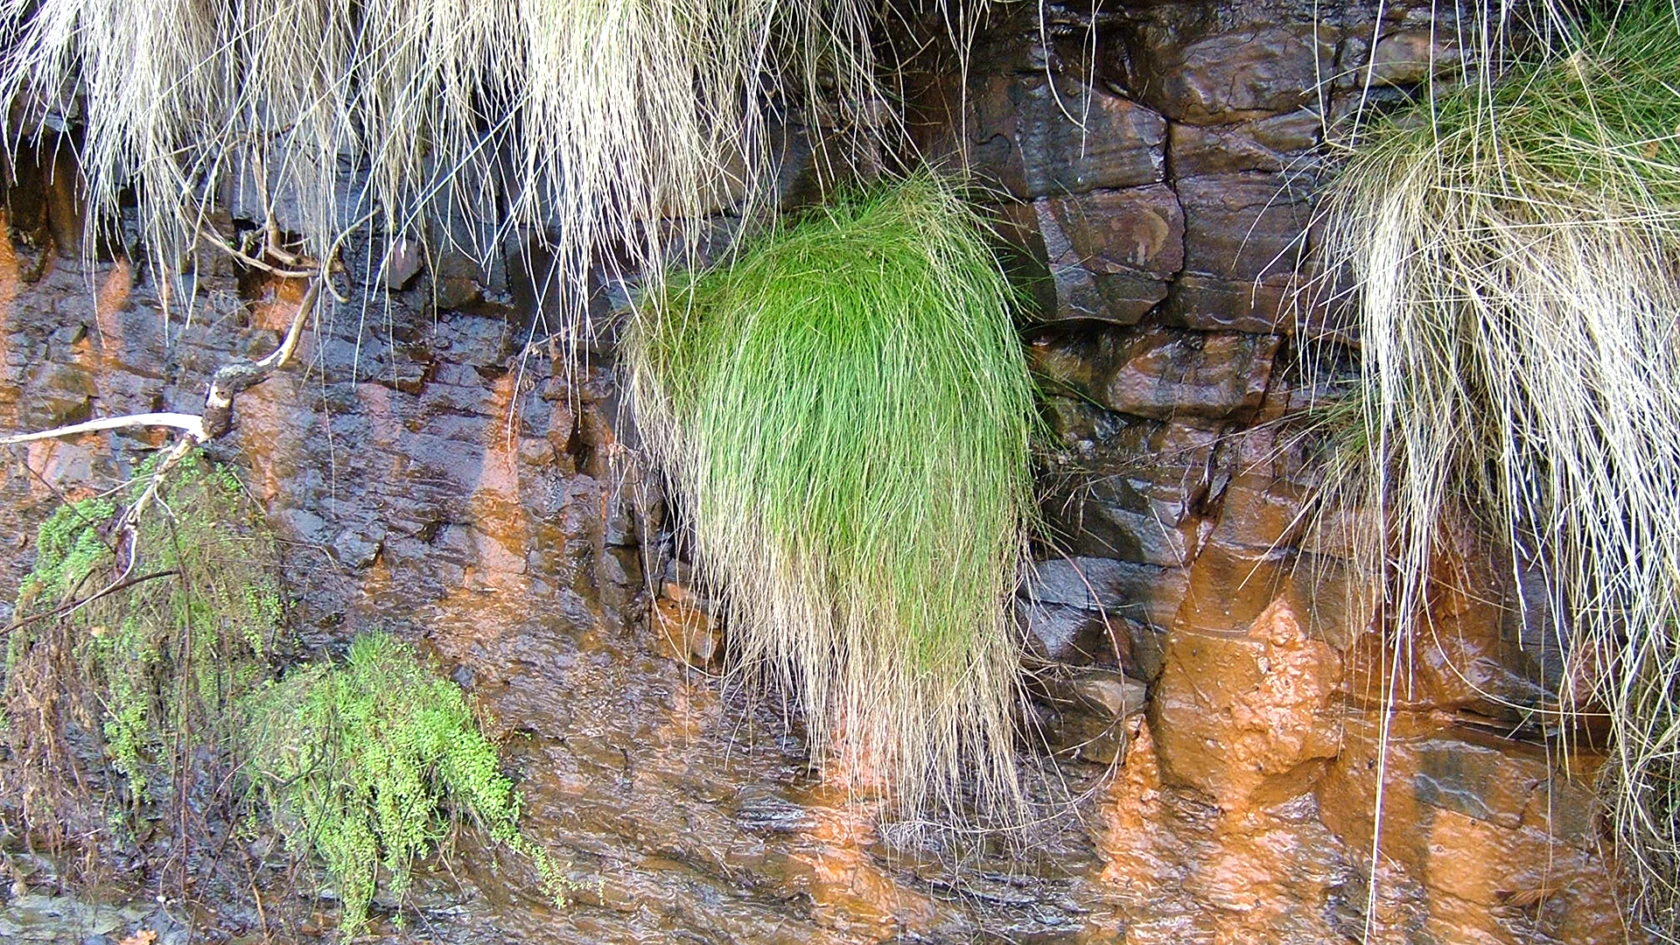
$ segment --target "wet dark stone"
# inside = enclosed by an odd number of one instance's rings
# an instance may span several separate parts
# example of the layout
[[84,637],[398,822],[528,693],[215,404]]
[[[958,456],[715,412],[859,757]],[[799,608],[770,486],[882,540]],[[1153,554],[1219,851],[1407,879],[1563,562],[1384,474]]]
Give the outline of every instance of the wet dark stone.
[[1327,65],[1335,63],[1335,36],[1326,36],[1310,18],[1280,20],[1255,9],[1243,23],[1212,14],[1218,4],[1187,4],[1154,8],[1126,37],[1127,86],[1144,103],[1173,120],[1199,124],[1228,123],[1296,110],[1313,102],[1314,91]]
[[[1072,413],[1074,428],[1058,427],[1063,436],[1085,436],[1093,425],[1102,435],[1101,445],[1075,440],[1078,451],[1066,459],[1067,465],[1049,478],[1043,508],[1057,547],[1067,553],[1153,565],[1172,571],[1193,561],[1218,517],[1213,517],[1223,480],[1214,447],[1220,434],[1185,424],[1142,420],[1115,422],[1119,416],[1087,406],[1078,411],[1058,411],[1057,417]],[[1173,611],[1154,622],[1163,629],[1173,620]],[[1147,648],[1152,642],[1133,633],[1134,645]],[[1136,658],[1145,659],[1142,648]]]
[[276,535],[285,539],[307,543],[318,543],[326,537],[328,523],[313,512],[303,508],[272,507],[268,513],[268,520],[275,530]]
[[1080,557],[1036,562],[1021,597],[1030,604],[1051,604],[1094,611],[1107,611],[1130,619],[1163,627],[1169,626],[1185,594],[1186,580],[1182,571],[1101,558]]
[[1310,221],[1309,180],[1282,174],[1258,172],[1240,172],[1178,179],[1175,186],[1185,213],[1184,267],[1187,273],[1206,274],[1220,279],[1248,282],[1267,276],[1286,276],[1294,271],[1299,248],[1298,241]]
[[382,547],[384,531],[383,526],[376,526],[365,533],[361,529],[347,528],[333,541],[332,548],[338,561],[352,568],[365,568],[375,561]]
[[1100,611],[1046,602],[1031,602],[1018,599],[1016,606],[1018,619],[1025,633],[1028,652],[1037,659],[1064,664],[1085,664],[1105,658],[1112,659],[1115,640],[1109,629],[1116,618],[1106,618]]
[[1102,188],[1125,188],[1157,182],[1164,177],[1166,122],[1153,111],[1102,88],[1090,86],[1068,76],[1037,74],[992,77],[973,95],[970,137],[977,170],[1022,199],[1075,194]]
[[408,287],[423,267],[424,259],[423,249],[417,241],[409,238],[400,238],[393,241],[387,251],[380,268],[382,284],[389,290],[400,290]]
[[1321,140],[1322,118],[1313,111],[1305,109],[1248,121],[1218,125],[1171,124],[1169,138],[1173,175],[1177,179],[1246,171],[1280,172],[1302,170],[1311,159],[1309,155]]
[[430,299],[440,311],[447,311],[471,308],[482,302],[491,302],[500,305],[509,301],[509,291],[507,267],[500,253],[491,254],[487,264],[483,264],[465,253],[457,250],[446,250],[439,253],[435,263],[435,283],[431,288]]
[[1223,417],[1258,406],[1270,378],[1273,357],[1279,345],[1277,337],[1221,333],[1175,335],[1162,331],[1145,337],[1104,372],[1097,389],[1105,405],[1119,412],[1166,419],[1175,416]]
[[482,300],[483,294],[480,285],[470,278],[461,276],[450,276],[437,279],[434,295],[438,309],[446,311],[464,309]]
[[1169,325],[1203,331],[1230,331],[1259,334],[1292,332],[1296,327],[1297,305],[1307,304],[1309,312],[1316,312],[1294,275],[1271,276],[1257,280],[1233,280],[1185,272],[1172,283],[1168,297],[1160,309],[1162,321]]
[[1132,731],[1128,721],[1144,712],[1147,696],[1147,685],[1114,669],[1099,667],[1057,668],[1042,675],[1035,685],[1036,694],[1045,709],[1039,729],[1048,748],[1057,756],[1094,764],[1110,765],[1122,758]]
[[[1380,23],[1366,19],[1372,11],[1356,10],[1338,50],[1340,67],[1333,83],[1337,90],[1363,96],[1365,80],[1370,79],[1374,90],[1380,97],[1387,87],[1413,87],[1432,78],[1448,77],[1461,69],[1464,55],[1458,43],[1460,37],[1459,10],[1450,4],[1405,2],[1384,6]],[[1376,54],[1370,54],[1374,38]]]
[[1053,381],[1084,393],[1106,408],[1124,414],[1157,419],[1188,418],[1223,420],[1259,407],[1269,383],[1280,340],[1277,336],[1153,329],[1139,332],[1106,331],[1031,348],[1036,367]]
[[1093,320],[1132,325],[1168,295],[1168,281],[1183,265],[1184,219],[1173,190],[1160,184],[1122,190],[1102,190],[1070,197],[1044,199],[1010,209],[1017,240],[1022,242],[1036,272],[1048,275],[1037,286],[1044,315],[1051,320]]
[[1196,525],[1181,501],[1149,497],[1147,480],[1133,482],[1122,476],[1098,476],[1060,496],[1051,497],[1052,520],[1070,535],[1077,550],[1133,562],[1166,567],[1183,567],[1193,556],[1196,539]]
[[31,430],[41,430],[90,419],[93,398],[99,393],[93,374],[79,365],[48,361],[39,365],[25,385],[20,399],[23,425]]
[[1043,412],[1056,440],[1056,452],[1051,461],[1054,465],[1081,468],[1108,453],[1114,437],[1124,435],[1139,423],[1152,423],[1122,416],[1078,397],[1049,393],[1043,399]]
[[1435,77],[1449,75],[1460,67],[1460,52],[1454,44],[1444,41],[1447,35],[1436,27],[1424,29],[1399,29],[1379,35],[1374,54],[1370,57],[1369,74],[1373,80],[1393,85],[1414,85]]
[[1145,710],[1147,690],[1146,684],[1119,671],[1097,667],[1083,667],[1054,680],[1051,685],[1053,697],[1074,705],[1098,718],[1110,721],[1117,721],[1140,713]]

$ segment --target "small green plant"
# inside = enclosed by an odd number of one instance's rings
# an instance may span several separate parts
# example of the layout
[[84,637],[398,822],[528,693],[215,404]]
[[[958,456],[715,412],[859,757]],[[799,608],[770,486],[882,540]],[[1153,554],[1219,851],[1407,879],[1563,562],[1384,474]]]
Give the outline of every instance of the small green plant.
[[389,893],[400,900],[410,884],[413,861],[446,840],[456,817],[469,817],[497,841],[529,857],[549,893],[561,899],[569,885],[553,860],[518,830],[520,798],[500,769],[496,749],[483,735],[462,690],[421,662],[410,647],[385,634],[366,634],[354,640],[344,665],[307,665],[247,699],[241,712],[246,724],[240,750],[254,792],[264,800],[293,851],[317,855],[337,883],[344,906],[340,935],[348,941],[364,926],[382,867],[387,872]]
[[628,342],[638,422],[654,456],[666,469],[694,527],[698,575],[722,594],[734,649],[746,671],[772,678],[800,698],[814,755],[854,787],[886,783],[899,812],[916,817],[941,804],[948,814],[967,788],[1004,809],[1021,803],[1013,750],[1018,654],[1008,612],[1033,501],[1028,443],[1036,427],[1032,383],[1010,317],[1011,294],[977,219],[947,184],[917,175],[869,194],[848,196],[752,242],[717,270],[674,275],[666,289],[644,300]]
[[[96,732],[104,761],[122,777],[135,808],[153,798],[159,786],[188,776],[199,748],[215,748],[225,737],[225,710],[267,673],[267,659],[282,620],[274,541],[233,475],[199,457],[188,457],[161,484],[152,511],[125,530],[117,528],[119,504],[108,498],[85,499],[60,507],[38,530],[35,567],[21,585],[17,610],[21,623],[9,634],[4,693],[7,737],[20,782],[92,760],[63,758],[71,731]],[[131,500],[151,482],[152,468],[140,469]]]
[[1560,47],[1500,77],[1440,92],[1410,113],[1367,130],[1326,197],[1322,247],[1332,277],[1353,277],[1364,385],[1349,427],[1363,443],[1363,461],[1333,485],[1357,504],[1382,511],[1352,537],[1368,568],[1386,575],[1387,608],[1403,658],[1407,632],[1427,619],[1430,571],[1444,536],[1457,527],[1488,530],[1503,541],[1512,562],[1532,561],[1545,573],[1560,647],[1569,655],[1560,712],[1608,715],[1613,744],[1601,787],[1643,895],[1644,912],[1670,941],[1680,938],[1680,827],[1673,795],[1680,778],[1680,526],[1680,348],[1675,335],[1680,224],[1680,32],[1670,3],[1614,4],[1610,17],[1567,35]]
[[111,521],[116,512],[115,504],[105,498],[88,498],[61,505],[37,530],[35,564],[20,588],[20,606],[28,606],[39,600],[58,601],[65,599],[89,576],[110,550],[101,533],[101,528]]

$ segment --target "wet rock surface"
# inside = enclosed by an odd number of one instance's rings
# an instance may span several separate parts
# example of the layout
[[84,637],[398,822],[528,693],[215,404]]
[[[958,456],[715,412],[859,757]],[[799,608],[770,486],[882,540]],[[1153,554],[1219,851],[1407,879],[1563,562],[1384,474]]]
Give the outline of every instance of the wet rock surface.
[[[778,697],[725,684],[727,632],[676,560],[660,489],[627,444],[609,330],[572,371],[534,308],[516,240],[490,266],[409,246],[353,246],[348,270],[378,274],[369,303],[330,306],[298,364],[240,397],[234,434],[216,450],[238,468],[280,534],[302,649],[332,653],[362,629],[385,628],[421,644],[483,706],[525,795],[531,835],[565,861],[579,891],[565,909],[538,898],[530,866],[473,842],[428,871],[401,914],[383,902],[374,937],[391,942],[1268,942],[1607,942],[1627,939],[1585,772],[1557,765],[1545,743],[1511,723],[1560,684],[1493,572],[1446,561],[1436,634],[1417,641],[1414,686],[1393,687],[1385,642],[1370,628],[1370,583],[1332,542],[1303,528],[1315,485],[1312,442],[1284,422],[1304,401],[1292,381],[1290,274],[1310,211],[1319,145],[1374,44],[1384,88],[1419,82],[1451,57],[1451,12],[1418,5],[1186,2],[1095,12],[1049,6],[1043,25],[1016,4],[994,14],[964,88],[955,72],[928,86],[946,96],[930,153],[966,152],[978,174],[1010,195],[998,210],[1039,317],[1024,327],[1053,436],[1042,479],[1047,534],[1017,602],[1034,676],[1023,758],[1043,769],[1034,794],[1046,817],[1023,837],[944,847],[876,827],[869,809],[820,782]],[[50,153],[39,168],[22,167],[0,253],[0,430],[146,410],[197,410],[207,376],[232,355],[267,352],[288,322],[300,290],[209,259],[165,320],[155,274],[123,262],[78,265],[73,203]],[[167,858],[139,863],[112,896],[69,895],[49,871],[26,869],[26,843],[8,837],[0,937],[53,942],[187,927],[214,941],[329,940],[336,904],[316,876],[267,848],[250,853],[251,888],[213,895],[214,874],[183,885]],[[0,597],[9,598],[33,560],[33,528],[61,497],[113,486],[168,440],[153,430],[13,447],[0,477]]]

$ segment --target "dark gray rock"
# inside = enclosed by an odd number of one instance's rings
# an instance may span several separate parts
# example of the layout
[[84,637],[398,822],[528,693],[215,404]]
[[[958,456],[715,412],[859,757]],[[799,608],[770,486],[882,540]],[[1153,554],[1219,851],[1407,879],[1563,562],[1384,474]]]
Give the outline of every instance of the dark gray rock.
[[1096,477],[1071,491],[1059,504],[1053,496],[1052,520],[1074,535],[1077,549],[1127,561],[1166,567],[1183,567],[1193,558],[1196,525],[1180,502],[1151,498],[1145,490],[1151,483],[1131,481],[1121,475]]
[[373,564],[382,548],[384,529],[382,525],[375,524],[372,528],[366,530],[352,527],[342,531],[333,542],[332,547],[337,560],[352,568],[364,568]]
[[1021,198],[1068,195],[1103,188],[1133,187],[1163,180],[1166,124],[1161,116],[1129,99],[1065,76],[1030,75],[998,76],[986,81],[972,97],[970,139],[976,170]]
[[1110,411],[1156,419],[1188,418],[1203,421],[1220,421],[1258,409],[1269,384],[1280,340],[1277,336],[1222,332],[1190,332],[1167,329],[1153,329],[1139,332],[1111,331],[1030,349],[1036,368],[1053,382],[1081,392]]
[[1010,215],[1016,225],[1012,235],[1040,277],[1038,292],[1043,313],[1048,320],[1093,320],[1132,325],[1168,295],[1168,281],[1183,265],[1184,218],[1172,189],[1158,184],[1121,190],[1102,190],[1070,197],[1048,198],[1011,208]]
[[1203,274],[1222,279],[1249,282],[1268,276],[1286,276],[1294,271],[1299,241],[1310,221],[1309,179],[1282,174],[1259,172],[1240,172],[1179,179],[1175,185],[1185,216],[1184,267],[1187,273]]
[[1172,124],[1169,135],[1169,152],[1174,178],[1185,178],[1246,171],[1279,172],[1302,169],[1322,136],[1322,118],[1311,110],[1300,110],[1248,121],[1218,125]]
[[1294,275],[1273,275],[1262,279],[1236,280],[1185,272],[1171,284],[1168,297],[1160,309],[1163,322],[1169,325],[1203,331],[1229,331],[1260,334],[1293,332],[1300,314],[1313,315],[1319,311]]
[[1025,640],[1029,654],[1036,659],[1054,663],[1083,664],[1111,656],[1116,644],[1111,634],[1111,628],[1116,618],[1106,618],[1102,612],[1084,608],[1045,602],[1018,600],[1016,604],[1018,620],[1025,633]]
[[1161,627],[1169,626],[1187,589],[1187,581],[1182,571],[1108,559],[1083,557],[1036,562],[1021,597],[1028,603],[1056,605],[1112,614]]
[[93,398],[99,393],[92,373],[77,364],[53,362],[40,363],[26,384],[20,399],[20,418],[28,430],[42,430],[90,419]]
[[1147,685],[1116,670],[1100,667],[1082,667],[1077,669],[1051,672],[1039,680],[1037,693],[1046,711],[1041,719],[1040,732],[1051,751],[1058,756],[1095,764],[1111,765],[1123,758],[1133,727],[1128,721],[1141,714],[1147,705]]
[[1320,79],[1336,62],[1335,36],[1308,19],[1294,20],[1255,16],[1239,23],[1222,23],[1202,5],[1186,5],[1147,16],[1127,37],[1128,88],[1150,107],[1176,121],[1203,124],[1230,123],[1296,110],[1311,103]]
[[1067,702],[1098,718],[1115,722],[1140,713],[1145,709],[1148,685],[1119,671],[1097,667],[1085,667],[1071,673],[1055,682],[1053,692]]
[[382,282],[385,288],[395,291],[406,288],[412,282],[423,266],[424,256],[423,248],[418,241],[408,238],[399,238],[391,242],[381,265]]

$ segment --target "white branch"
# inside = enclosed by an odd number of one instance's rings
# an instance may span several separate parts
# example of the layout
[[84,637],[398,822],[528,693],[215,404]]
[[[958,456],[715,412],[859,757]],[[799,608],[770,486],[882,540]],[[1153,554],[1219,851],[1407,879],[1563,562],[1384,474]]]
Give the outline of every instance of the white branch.
[[158,426],[182,430],[196,442],[204,439],[202,421],[199,416],[183,413],[143,413],[93,420],[43,431],[0,437],[0,446],[131,427]]

